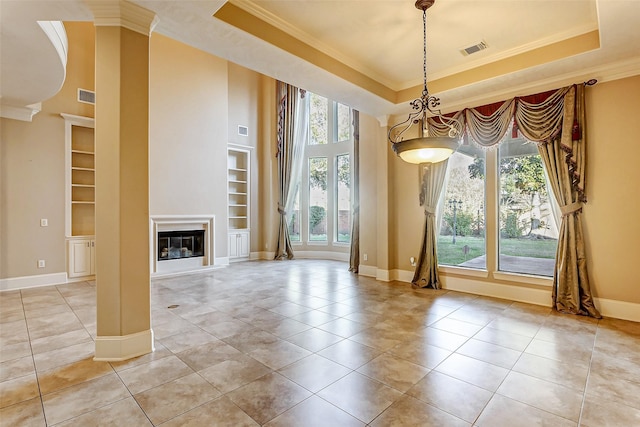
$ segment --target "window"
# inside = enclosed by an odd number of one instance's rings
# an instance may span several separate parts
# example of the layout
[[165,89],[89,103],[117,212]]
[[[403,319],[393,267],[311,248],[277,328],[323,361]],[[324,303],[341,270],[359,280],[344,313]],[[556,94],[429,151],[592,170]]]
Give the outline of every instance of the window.
[[351,177],[350,158],[349,154],[337,155],[336,178],[337,186],[336,190],[337,194],[336,200],[337,200],[335,216],[337,223],[335,228],[337,233],[336,238],[336,242],[349,242],[351,230],[351,194],[350,189]]
[[[440,265],[457,266],[487,270],[486,247],[497,247],[498,271],[552,277],[553,273],[558,232],[541,159],[535,145],[524,140],[507,138],[497,149],[484,150],[472,145],[463,146],[450,158],[446,191],[442,205],[443,212],[438,243],[438,260]],[[487,224],[496,224],[492,233],[485,233]],[[496,201],[492,207],[486,203],[489,197]]]
[[558,234],[558,229],[552,211],[542,160],[535,145],[520,139],[511,139],[501,144],[498,149],[499,153],[499,271],[546,276],[553,276]]
[[463,146],[449,158],[447,186],[444,199],[441,204],[443,211],[438,242],[438,260],[440,265],[455,265],[471,268],[486,269],[484,208],[485,200],[485,151],[473,146]]
[[312,93],[307,92],[309,103],[309,133],[308,144],[305,148],[305,159],[293,209],[288,217],[289,233],[292,242],[315,245],[320,244],[330,246],[350,243],[351,223],[351,190],[352,174],[351,161],[353,153],[352,113],[349,107]]
[[309,158],[308,174],[309,188],[309,208],[308,219],[309,241],[327,241],[327,186],[328,182],[327,169],[328,159],[324,157]]

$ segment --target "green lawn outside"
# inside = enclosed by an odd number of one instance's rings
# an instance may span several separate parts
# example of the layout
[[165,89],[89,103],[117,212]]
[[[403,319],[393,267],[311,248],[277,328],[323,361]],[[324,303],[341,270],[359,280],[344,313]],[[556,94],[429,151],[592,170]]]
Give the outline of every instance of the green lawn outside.
[[[450,265],[458,265],[468,260],[481,256],[485,254],[485,242],[483,238],[466,236],[465,237],[457,236],[455,246],[452,242],[452,236],[438,236],[438,260],[439,264]],[[542,240],[536,240],[523,238],[519,239],[509,239],[503,238],[500,242],[501,254],[506,255],[528,257],[554,259],[557,245],[557,240],[548,239]],[[466,245],[469,247],[468,254],[465,256],[463,247]]]

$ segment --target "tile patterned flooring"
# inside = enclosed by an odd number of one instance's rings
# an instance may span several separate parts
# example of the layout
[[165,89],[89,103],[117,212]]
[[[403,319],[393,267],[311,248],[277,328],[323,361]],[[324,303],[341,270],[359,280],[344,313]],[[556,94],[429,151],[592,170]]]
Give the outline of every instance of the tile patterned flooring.
[[640,324],[612,319],[599,320],[558,314],[548,308],[442,290],[412,290],[407,283],[384,283],[349,273],[344,262],[298,260],[281,262],[262,261],[238,263],[212,272],[152,280],[152,317],[156,352],[120,363],[94,362],[95,314],[95,283],[87,282],[0,293],[0,426],[149,426],[368,426],[640,426]]

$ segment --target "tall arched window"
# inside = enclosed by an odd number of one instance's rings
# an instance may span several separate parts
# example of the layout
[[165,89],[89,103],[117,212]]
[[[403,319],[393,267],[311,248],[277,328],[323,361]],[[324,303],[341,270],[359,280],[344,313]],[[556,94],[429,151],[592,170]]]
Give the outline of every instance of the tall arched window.
[[300,181],[297,186],[296,200],[292,211],[288,218],[289,232],[292,243],[306,245],[344,246],[350,242],[351,224],[351,194],[353,146],[352,112],[349,107],[316,94],[309,93],[309,136]]

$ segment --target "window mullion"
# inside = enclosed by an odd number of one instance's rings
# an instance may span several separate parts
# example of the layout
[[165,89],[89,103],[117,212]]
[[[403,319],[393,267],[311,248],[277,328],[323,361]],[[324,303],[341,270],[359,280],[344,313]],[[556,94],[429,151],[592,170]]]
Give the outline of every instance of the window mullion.
[[486,267],[489,272],[496,272],[498,269],[498,260],[499,220],[499,189],[498,150],[486,150],[486,168],[485,172],[486,176],[485,187],[485,221],[486,255]]

